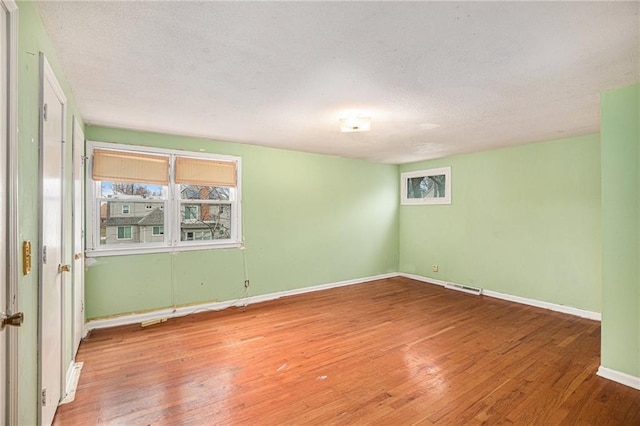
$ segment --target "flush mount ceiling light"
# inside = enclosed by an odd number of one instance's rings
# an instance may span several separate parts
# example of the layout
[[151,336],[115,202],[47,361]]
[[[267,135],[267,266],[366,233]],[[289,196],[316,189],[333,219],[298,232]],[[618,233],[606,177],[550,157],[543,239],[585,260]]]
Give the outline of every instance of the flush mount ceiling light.
[[340,127],[342,132],[363,132],[371,130],[371,117],[358,114],[353,114],[355,115],[350,115],[339,118]]

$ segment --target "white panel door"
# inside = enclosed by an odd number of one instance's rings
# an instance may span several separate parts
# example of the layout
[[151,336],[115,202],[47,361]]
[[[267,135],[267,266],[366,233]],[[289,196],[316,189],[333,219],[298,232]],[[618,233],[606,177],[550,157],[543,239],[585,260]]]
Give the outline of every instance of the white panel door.
[[80,123],[74,117],[73,136],[73,209],[72,213],[73,221],[73,265],[72,269],[73,273],[73,340],[72,355],[74,358],[83,335],[84,323],[84,208],[84,135]]
[[62,185],[64,125],[65,104],[66,100],[45,58],[41,54],[42,73],[41,148],[41,209],[40,282],[40,367],[41,389],[41,411],[40,422],[44,425],[51,424],[61,397],[63,384],[62,363],[62,270],[63,257],[62,214]]
[[[0,62],[0,81],[3,85],[0,91],[0,203],[0,283],[0,314],[9,312],[6,297],[9,291],[9,284],[7,278],[6,260],[7,256],[7,247],[5,243],[7,239],[6,225],[7,221],[6,202],[7,198],[6,171],[6,157],[8,141],[7,121],[8,111],[8,103],[6,85],[8,69],[7,18],[8,14],[3,5],[0,3]],[[7,424],[6,395],[7,349],[7,341],[8,333],[0,330],[0,424]]]
[[[18,317],[17,286],[17,231],[16,227],[17,213],[16,167],[17,107],[16,103],[17,87],[17,5],[11,0],[0,0],[0,314],[14,314],[13,326],[21,325]],[[18,327],[6,327],[0,334],[0,424],[12,425],[17,423],[17,355]]]

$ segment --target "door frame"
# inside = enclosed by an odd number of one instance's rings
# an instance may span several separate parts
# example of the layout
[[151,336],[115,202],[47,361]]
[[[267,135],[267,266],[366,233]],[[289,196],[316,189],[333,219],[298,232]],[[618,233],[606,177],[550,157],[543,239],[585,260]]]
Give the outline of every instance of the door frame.
[[[61,122],[61,143],[60,168],[61,190],[60,198],[61,219],[60,242],[61,262],[65,261],[65,217],[64,188],[65,182],[66,136],[67,98],[59,82],[44,53],[40,51],[40,79],[39,122],[40,126],[39,135],[39,143],[40,151],[38,161],[38,206],[38,256],[39,260],[38,279],[39,296],[38,301],[38,406],[38,424],[42,424],[43,418],[43,413],[40,395],[43,388],[42,359],[44,349],[42,345],[43,338],[42,315],[44,303],[42,296],[43,288],[43,261],[42,257],[44,236],[44,214],[42,206],[43,195],[44,161],[43,155],[44,147],[44,130],[45,126],[43,110],[44,100],[44,85],[47,80],[62,105]],[[65,309],[65,288],[66,280],[63,273],[60,280],[61,290],[60,310],[61,314],[60,341],[60,380],[59,387],[60,397],[64,397],[66,372],[64,366],[65,340],[66,336],[65,327],[66,314]]]
[[[6,249],[7,255],[7,275],[6,280],[9,313],[19,312],[18,297],[18,270],[20,263],[19,257],[18,228],[18,176],[17,133],[18,113],[17,109],[18,89],[17,79],[18,47],[18,7],[14,0],[0,0],[8,15],[7,26],[8,47],[7,82],[7,145],[6,149],[7,167],[7,197],[6,201],[7,215]],[[0,368],[6,368],[6,398],[0,402],[5,405],[5,425],[18,425],[18,329],[14,327],[9,327],[5,330],[7,334],[7,356],[6,363],[0,363]]]

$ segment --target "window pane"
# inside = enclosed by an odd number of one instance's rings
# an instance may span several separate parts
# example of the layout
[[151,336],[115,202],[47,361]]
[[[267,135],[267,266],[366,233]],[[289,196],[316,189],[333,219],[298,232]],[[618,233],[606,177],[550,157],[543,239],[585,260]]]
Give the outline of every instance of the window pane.
[[181,204],[181,221],[180,225],[181,231],[181,241],[231,239],[231,204],[208,204],[208,203],[193,205],[195,204]]
[[100,202],[100,245],[123,244],[139,244],[164,241],[164,202],[133,202],[128,200],[125,202],[119,199]]
[[442,175],[434,175],[421,177],[409,178],[407,182],[407,192],[408,198],[445,198],[445,191],[446,177],[443,173]]
[[104,198],[131,199],[162,199],[163,195],[163,186],[154,184],[138,183],[126,183],[101,181],[101,197]]
[[197,186],[199,185],[180,185],[181,199],[200,200],[230,200],[230,192],[231,188],[227,187]]

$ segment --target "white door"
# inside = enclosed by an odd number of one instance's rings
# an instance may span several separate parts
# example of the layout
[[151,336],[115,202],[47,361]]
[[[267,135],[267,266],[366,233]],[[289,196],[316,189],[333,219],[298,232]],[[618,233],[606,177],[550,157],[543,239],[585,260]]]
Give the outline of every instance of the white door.
[[[11,0],[0,0],[0,315],[4,320],[8,314],[17,314],[18,309],[16,293],[17,283],[17,231],[15,223],[17,216],[16,209],[17,191],[15,187],[16,181],[16,126],[17,111],[16,107],[17,35],[17,5]],[[0,334],[0,424],[17,424],[17,328],[7,327]],[[19,321],[11,321],[11,325],[20,325]]]
[[[7,234],[5,225],[7,221],[6,208],[7,192],[6,177],[6,157],[8,141],[8,131],[7,127],[8,105],[7,92],[5,83],[7,80],[8,64],[7,22],[8,14],[3,4],[0,4],[0,62],[0,81],[3,85],[0,91],[0,186],[0,230],[0,283],[0,315],[9,311],[6,300],[9,289],[6,266],[7,254],[6,238]],[[3,329],[0,333],[0,380],[0,424],[7,424],[6,401],[7,338],[8,334]]]
[[74,358],[83,335],[84,323],[84,213],[83,209],[84,203],[84,135],[78,119],[74,117],[72,149],[73,153],[73,209],[72,213],[73,223],[73,286],[72,290],[73,304],[73,339],[72,357]]
[[41,218],[40,255],[40,355],[41,407],[40,424],[50,425],[61,397],[63,384],[62,363],[62,336],[63,328],[62,280],[63,266],[62,205],[63,148],[66,99],[45,57],[41,53],[42,85],[41,134],[41,205],[39,212]]

